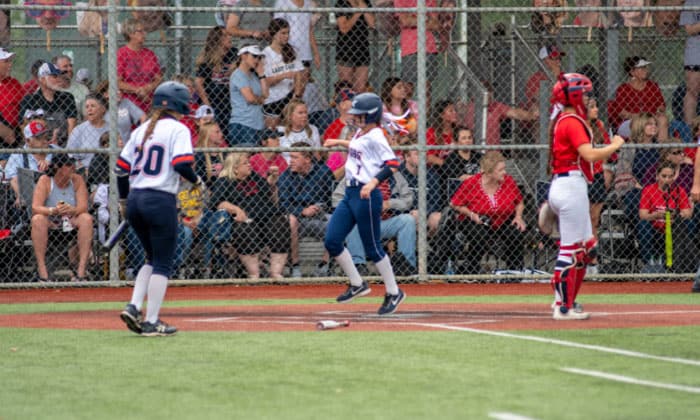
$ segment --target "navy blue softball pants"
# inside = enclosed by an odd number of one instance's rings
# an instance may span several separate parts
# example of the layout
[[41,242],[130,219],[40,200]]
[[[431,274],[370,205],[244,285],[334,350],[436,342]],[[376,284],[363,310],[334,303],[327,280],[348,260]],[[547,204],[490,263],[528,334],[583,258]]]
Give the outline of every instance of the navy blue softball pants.
[[371,193],[369,199],[360,199],[360,186],[346,188],[345,195],[334,211],[328,225],[324,244],[331,257],[335,257],[343,252],[345,239],[356,224],[357,226],[367,258],[374,262],[382,260],[386,254],[383,249],[381,241],[381,233],[380,229],[382,208],[382,195],[380,189],[374,189]]
[[176,196],[166,192],[148,189],[131,190],[128,196],[127,211],[127,218],[143,247],[146,258],[146,262],[153,266],[153,273],[163,275],[169,278],[173,267],[178,225],[176,201]]

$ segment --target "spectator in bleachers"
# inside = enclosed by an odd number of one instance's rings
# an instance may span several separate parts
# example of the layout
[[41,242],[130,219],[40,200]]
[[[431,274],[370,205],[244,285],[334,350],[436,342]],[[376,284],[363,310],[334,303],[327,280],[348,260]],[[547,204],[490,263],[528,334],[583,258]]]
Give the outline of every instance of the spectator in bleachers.
[[26,111],[30,110],[35,111],[41,109],[44,111],[45,120],[49,129],[52,133],[52,143],[61,146],[65,145],[69,135],[77,124],[78,115],[78,111],[75,104],[75,100],[71,93],[60,91],[60,79],[62,72],[51,63],[45,63],[38,69],[39,84],[39,88],[36,92],[25,95],[22,100],[20,106],[20,115],[25,115]]
[[[344,89],[337,94],[334,101],[336,108],[340,115],[328,126],[323,135],[324,141],[330,139],[341,139],[350,140],[355,133],[357,127],[353,126],[354,117],[348,113],[351,107],[355,92],[350,89]],[[348,153],[344,150],[330,152],[326,164],[333,173],[336,180],[340,180],[344,178],[345,170],[345,161]]]
[[[588,191],[590,210],[590,215],[593,235],[597,237],[597,233],[600,222],[600,216],[604,205],[607,199],[607,192],[612,182],[613,174],[609,169],[605,169],[602,161],[595,161],[593,164],[593,182],[589,184]],[[610,144],[610,139],[608,133],[599,117],[599,110],[596,99],[591,97],[587,102],[587,119],[593,135],[593,143],[596,145],[605,145]]]
[[[287,162],[279,151],[265,150],[251,156],[250,161],[252,170],[265,178],[271,173],[279,175],[285,171],[288,167]],[[265,129],[261,134],[260,138],[262,147],[271,148],[275,148],[280,147],[279,133],[275,130],[269,129]]]
[[[441,173],[444,186],[451,179],[457,179],[463,181],[477,174],[480,170],[480,164],[483,154],[477,150],[467,149],[460,149],[450,154],[444,159],[444,163],[441,167]],[[457,138],[456,145],[461,146],[469,146],[474,144],[474,139],[472,130],[464,126],[458,126],[454,131]]]
[[[523,108],[513,107],[507,104],[493,100],[493,87],[489,81],[482,81],[483,85],[488,91],[488,102],[486,115],[487,125],[485,136],[485,143],[488,145],[497,145],[501,143],[501,134],[500,129],[502,122],[507,119],[511,119],[519,121],[535,121],[539,116],[539,111],[536,107],[529,110]],[[474,99],[466,103],[459,103],[455,105],[458,110],[458,114],[464,116],[460,124],[466,126],[471,126],[475,123],[480,123],[475,120],[476,111]]]
[[[17,178],[18,172],[18,168],[32,169],[33,171],[44,172],[48,169],[51,157],[45,153],[35,153],[21,154],[18,153],[10,155],[5,166],[4,171],[5,179],[9,181],[12,189],[15,195],[15,207],[18,208],[23,205],[30,205],[30,203],[22,203],[19,188],[19,183]],[[24,141],[24,149],[43,149],[48,148],[48,144],[51,134],[47,125],[43,119],[36,118],[29,121],[23,129]]]
[[39,88],[38,73],[39,68],[43,65],[46,61],[42,59],[37,59],[39,60],[34,61],[30,67],[29,72],[31,77],[22,85],[23,89],[23,94],[33,93]]
[[314,25],[312,13],[303,11],[311,7],[314,7],[311,0],[276,0],[274,7],[278,10],[298,10],[298,13],[294,12],[279,11],[274,13],[273,17],[286,20],[290,25],[290,35],[289,42],[295,49],[299,58],[307,69],[307,78],[310,74],[310,68],[312,63],[318,70],[321,66],[321,60],[317,44],[313,25]]
[[77,258],[77,268],[72,281],[87,281],[87,267],[93,235],[93,219],[88,210],[88,192],[83,177],[75,173],[74,160],[66,154],[58,154],[53,156],[46,174],[41,176],[38,180],[34,190],[32,206],[31,234],[37,265],[37,281],[49,281],[50,279],[45,260],[50,229],[60,229],[64,231],[77,229],[77,245],[69,250],[69,255],[73,264]]
[[666,107],[663,95],[657,83],[649,79],[649,65],[652,63],[639,55],[625,58],[624,65],[624,72],[630,79],[618,87],[615,93],[615,98],[610,104],[608,110],[611,126],[616,128],[625,120],[631,119],[636,114],[644,112],[652,114],[656,118],[658,125],[658,138],[664,140],[668,138],[668,120],[665,113]]
[[263,110],[267,127],[275,127],[279,124],[281,114],[288,103],[294,98],[301,98],[304,91],[304,67],[294,48],[289,42],[289,24],[285,19],[275,18],[269,22],[268,31],[271,37],[271,43],[263,51],[265,56],[264,67],[265,71],[264,76],[269,88],[269,95],[263,106]]
[[268,96],[268,90],[267,83],[259,78],[264,75],[264,67],[262,62],[263,54],[259,47],[250,44],[238,50],[239,66],[231,75],[229,88],[230,92],[231,112],[228,128],[227,141],[230,146],[241,145],[257,145],[260,130],[264,129],[264,120],[262,106]]
[[80,68],[75,74],[75,82],[84,86],[90,91],[92,90],[92,85],[94,81],[91,73],[89,69],[85,68]]
[[235,68],[235,64],[237,57],[237,50],[233,48],[231,39],[222,27],[214,27],[209,30],[203,49],[196,58],[195,87],[198,95],[203,104],[213,107],[216,120],[226,135],[227,128],[231,115],[231,102],[229,86],[231,74]]
[[383,120],[390,120],[397,128],[397,130],[407,134],[412,134],[416,132],[417,126],[416,120],[418,116],[417,104],[409,98],[407,91],[406,82],[399,78],[395,77],[388,77],[382,84],[380,97],[383,103]]
[[270,246],[270,278],[281,280],[289,251],[290,225],[284,210],[279,204],[276,174],[270,173],[266,179],[252,171],[248,153],[230,153],[226,158],[221,175],[216,181],[212,189],[211,205],[212,209],[228,211],[233,220],[232,237],[233,243],[246,270],[249,278],[257,279],[260,275],[260,253],[266,246]]
[[[103,133],[108,133],[110,128],[109,122],[105,117],[107,106],[105,99],[101,96],[92,94],[86,97],[84,104],[84,111],[85,121],[81,123],[72,131],[65,148],[72,149],[92,149],[100,147],[100,138]],[[76,171],[83,174],[87,171],[95,154],[91,151],[86,153],[72,153],[71,155],[76,161]]]
[[[416,220],[408,213],[413,207],[414,195],[406,180],[400,172],[395,172],[393,177],[378,184],[377,188],[381,191],[383,201],[380,228],[380,236],[382,241],[396,239],[397,252],[392,256],[392,266],[397,275],[411,275],[416,273]],[[353,262],[360,273],[367,273],[365,250],[357,226],[355,226],[346,238],[347,248],[351,255]],[[334,191],[332,196],[334,207],[344,198],[346,186],[344,182],[340,182]]]
[[[338,80],[344,80],[351,83],[355,92],[364,92],[368,82],[370,62],[369,33],[375,26],[375,15],[365,12],[348,12],[336,12],[337,31],[335,48],[336,54],[335,58]],[[372,7],[372,3],[364,0],[336,0],[335,8],[349,8],[368,9]]]
[[[129,139],[132,130],[139,125],[146,121],[147,115],[144,111],[131,101],[123,96],[121,90],[117,89],[117,104],[118,108],[117,123],[117,128],[119,135],[119,140],[118,147],[121,148]],[[109,98],[109,85],[108,81],[102,81],[95,87],[95,93],[105,98]]]
[[[597,28],[604,28],[608,26],[606,14],[598,11],[588,11],[585,9],[578,12],[573,21],[573,25]],[[601,0],[575,0],[575,5],[578,7],[601,7]]]
[[455,218],[446,222],[443,232],[437,234],[444,240],[437,242],[443,246],[448,244],[458,231],[464,234],[469,244],[469,251],[463,264],[456,267],[459,274],[477,274],[481,272],[480,260],[489,248],[490,239],[494,238],[500,250],[499,255],[504,261],[508,270],[522,270],[524,262],[524,235],[526,224],[523,218],[524,204],[522,195],[513,178],[506,173],[506,160],[500,152],[490,151],[485,153],[481,163],[481,172],[463,182],[451,199],[450,204],[457,214]]
[[196,113],[200,105],[199,104],[197,94],[196,94],[194,77],[183,73],[174,75],[171,80],[181,83],[188,88],[190,96],[189,109],[189,113],[181,118],[180,122],[187,127],[190,132],[191,142],[193,149],[198,142],[198,135],[199,129],[196,117]]
[[[700,91],[700,16],[697,11],[685,10],[681,12],[679,24],[684,27],[687,36],[685,44],[684,57],[684,63],[686,92],[683,103],[683,114],[686,124],[691,125],[694,118],[698,115],[697,110]],[[691,6],[700,6],[700,0],[686,0],[684,5]]]
[[[279,182],[279,194],[280,204],[290,216],[292,277],[301,277],[301,270],[299,266],[299,238],[304,237],[324,238],[330,215],[332,193],[334,186],[334,177],[330,170],[325,164],[316,162],[311,152],[305,151],[290,152],[290,160],[288,170],[281,174]],[[328,274],[328,257],[327,252],[315,273],[318,274]],[[291,145],[293,147],[308,147],[308,143],[298,142]]]
[[[91,161],[86,176],[88,189],[92,192],[92,188],[101,184],[109,184],[109,176],[110,172],[109,159],[109,155],[105,153],[95,153]],[[109,132],[105,131],[99,138],[99,147],[105,150],[109,150]]]
[[[689,143],[693,141],[693,134],[689,125],[685,122],[684,113],[684,102],[687,90],[685,82],[680,82],[672,93],[670,103],[671,113],[673,118],[669,125],[669,137],[680,137],[683,142]],[[698,102],[696,108],[696,115],[700,115],[700,102]]]
[[[418,35],[417,26],[417,17],[416,13],[402,13],[398,13],[399,23],[401,29],[400,36],[401,60],[401,79],[414,85],[417,83],[417,39]],[[425,64],[426,72],[426,90],[427,96],[426,103],[430,104],[430,88],[431,84],[430,80],[437,78],[439,67],[438,50],[436,40],[434,33],[439,33],[441,26],[438,13],[434,12],[429,12],[426,17],[425,22],[426,29],[425,38],[426,46],[425,44],[426,58]],[[417,0],[394,0],[394,8],[411,8],[417,6]],[[424,3],[426,7],[438,7],[437,0],[428,0]]]
[[[271,36],[267,31],[267,27],[272,17],[271,12],[257,11],[239,11],[237,10],[227,14],[225,21],[225,31],[229,36],[234,38],[234,42],[239,48],[248,45],[260,45]],[[272,0],[238,0],[235,7],[250,8],[269,8],[273,7],[275,2]]]
[[[660,166],[668,162],[676,166],[676,176],[674,180],[674,185],[680,186],[685,192],[689,194],[692,187],[694,170],[693,165],[693,160],[685,154],[685,152],[682,148],[669,147],[660,150],[660,156],[657,164],[649,167],[641,181],[641,185],[645,187],[654,183],[657,181],[657,173]],[[679,139],[671,139],[670,142],[677,143]]]
[[[280,146],[286,148],[293,146],[294,144],[303,143],[305,147],[321,147],[319,130],[308,122],[308,109],[306,105],[303,101],[296,99],[292,99],[287,105],[284,110],[282,123],[285,125],[277,127],[280,134]],[[290,151],[281,153],[288,163],[290,162]],[[314,153],[315,158],[319,158],[318,153]]]
[[[680,230],[674,228],[673,241],[682,241],[688,239],[688,230],[687,221],[692,217],[693,209],[688,197],[687,191],[675,183],[678,167],[669,160],[660,164],[657,169],[656,182],[645,187],[641,195],[638,214],[642,222],[651,222],[651,228],[640,229],[638,239],[641,257],[645,265],[642,270],[643,274],[663,271],[661,264],[664,255],[666,212],[670,210],[672,214],[672,224],[679,225]],[[685,231],[678,237],[679,231]]]
[[63,73],[60,78],[61,88],[62,91],[71,93],[75,99],[77,108],[81,117],[85,117],[83,113],[86,96],[89,94],[89,90],[85,85],[73,82],[74,73],[72,60],[70,56],[62,54],[52,58],[51,62]]
[[525,89],[526,103],[522,106],[526,109],[534,111],[539,109],[539,93],[541,83],[546,81],[555,80],[562,71],[562,57],[566,56],[566,52],[562,51],[555,45],[545,45],[538,51],[538,57],[542,62],[548,71],[549,75],[540,69],[531,75],[526,83]]
[[336,110],[330,105],[323,87],[315,78],[311,77],[307,80],[303,93],[302,100],[307,104],[309,116],[309,122],[317,127],[320,133],[323,133],[336,117]]
[[[457,115],[453,101],[449,100],[440,100],[432,108],[430,126],[426,133],[426,144],[428,147],[432,145],[444,146],[452,144],[454,139],[457,120]],[[428,164],[437,168],[442,169],[446,159],[452,151],[450,150],[439,150],[429,149],[426,158]]]
[[117,50],[117,68],[118,86],[125,98],[130,100],[146,113],[150,111],[153,92],[163,79],[163,72],[158,58],[154,52],[144,46],[146,35],[143,24],[139,21],[134,19],[127,19],[122,25],[122,34],[127,43]]
[[[218,177],[222,169],[224,161],[224,157],[222,152],[205,152],[195,151],[195,171],[199,177],[203,180],[209,189]],[[216,122],[212,121],[207,123],[202,124],[199,129],[197,148],[211,148],[226,147],[222,131]]]
[[[441,210],[445,201],[443,197],[443,191],[441,186],[440,177],[433,168],[427,166],[426,179],[426,191],[428,222],[428,236],[433,236],[437,230],[441,217]],[[411,208],[410,213],[416,221],[416,226],[418,223],[418,176],[419,152],[417,150],[406,150],[404,153],[404,160],[398,170],[406,180],[409,186],[414,192],[413,202]]]
[[12,129],[18,128],[20,120],[20,104],[24,93],[24,89],[18,80],[11,76],[12,67],[15,54],[0,47],[0,86],[2,86],[2,95],[0,95],[0,113]]

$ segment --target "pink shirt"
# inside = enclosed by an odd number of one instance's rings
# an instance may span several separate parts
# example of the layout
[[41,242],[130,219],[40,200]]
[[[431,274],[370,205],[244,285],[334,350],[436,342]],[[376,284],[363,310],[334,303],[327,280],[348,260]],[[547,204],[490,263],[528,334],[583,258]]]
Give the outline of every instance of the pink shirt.
[[[162,73],[158,58],[152,50],[143,47],[140,51],[134,51],[126,45],[118,49],[117,56],[117,67],[118,77],[123,81],[132,85],[139,87],[146,85],[154,81],[155,78]],[[123,97],[130,100],[142,109],[146,113],[150,111],[151,103],[152,98],[144,99],[132,93],[124,93]]]
[[[400,39],[401,55],[402,57],[417,53],[417,30],[416,26],[411,28],[406,27],[401,28]],[[425,37],[426,39],[426,53],[430,54],[434,54],[438,52],[434,36],[431,31],[426,31]],[[399,8],[409,8],[417,6],[417,0],[394,0],[394,7]],[[437,7],[437,3],[436,0],[426,0],[425,5],[428,7]]]

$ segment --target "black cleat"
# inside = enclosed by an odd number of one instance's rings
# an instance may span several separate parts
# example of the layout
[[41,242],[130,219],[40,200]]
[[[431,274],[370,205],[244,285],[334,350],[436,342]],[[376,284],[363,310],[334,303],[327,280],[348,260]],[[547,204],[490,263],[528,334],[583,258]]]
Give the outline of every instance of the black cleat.
[[126,325],[129,330],[137,334],[141,334],[142,330],[141,324],[143,320],[143,316],[141,312],[137,309],[135,305],[131,304],[127,304],[124,310],[121,312],[120,317]]
[[394,313],[400,304],[402,303],[406,296],[404,292],[400,288],[397,295],[386,294],[384,301],[378,311],[378,315],[386,315]]
[[149,337],[158,336],[171,336],[177,333],[177,328],[173,326],[170,326],[159,319],[156,323],[142,322],[141,325],[141,331],[140,335]]
[[344,303],[352,301],[355,297],[359,297],[364,296],[370,293],[371,289],[366,281],[363,281],[362,286],[356,286],[350,285],[345,292],[337,297],[336,301],[340,303]]

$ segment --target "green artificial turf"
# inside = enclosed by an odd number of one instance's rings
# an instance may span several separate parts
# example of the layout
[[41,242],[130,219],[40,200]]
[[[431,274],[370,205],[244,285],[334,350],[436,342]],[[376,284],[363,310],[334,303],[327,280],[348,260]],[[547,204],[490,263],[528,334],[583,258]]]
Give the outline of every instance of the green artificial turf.
[[[2,392],[0,396],[0,417],[4,419],[113,419],[136,418],[161,419],[401,419],[418,418],[443,419],[488,418],[490,412],[508,412],[539,419],[688,418],[697,414],[697,394],[618,383],[561,372],[560,367],[594,369],[656,381],[700,387],[700,367],[620,356],[593,351],[463,332],[354,332],[350,330],[325,332],[263,333],[219,333],[189,332],[175,337],[148,339],[120,331],[86,331],[30,329],[0,329]],[[700,328],[692,327],[617,330],[522,332],[517,334],[545,336],[673,356],[700,358],[696,344],[700,336]]]
[[[349,329],[320,332],[183,332],[174,337],[152,339],[139,337],[127,331],[109,331],[0,328],[0,419],[312,419],[487,419],[504,412],[533,419],[628,419],[691,418],[697,416],[697,394],[700,390],[700,326],[677,327],[525,331],[485,333],[470,331],[388,332],[362,332]],[[124,302],[0,304],[0,315],[74,311],[113,310],[117,314]],[[585,295],[586,304],[697,304],[692,294],[633,294],[629,295]],[[410,303],[549,303],[548,295],[472,296],[412,297]],[[276,305],[310,305],[328,302],[332,299],[270,299],[237,301],[167,301],[164,307],[202,307],[206,312],[221,306]],[[663,389],[564,372],[561,368],[574,368],[687,387],[684,391]],[[604,348],[640,352],[643,357],[605,352]],[[572,345],[532,341],[531,336],[559,340]],[[577,344],[602,347],[576,349]],[[378,304],[378,297],[361,301]],[[658,360],[653,357],[678,358],[674,360]]]

